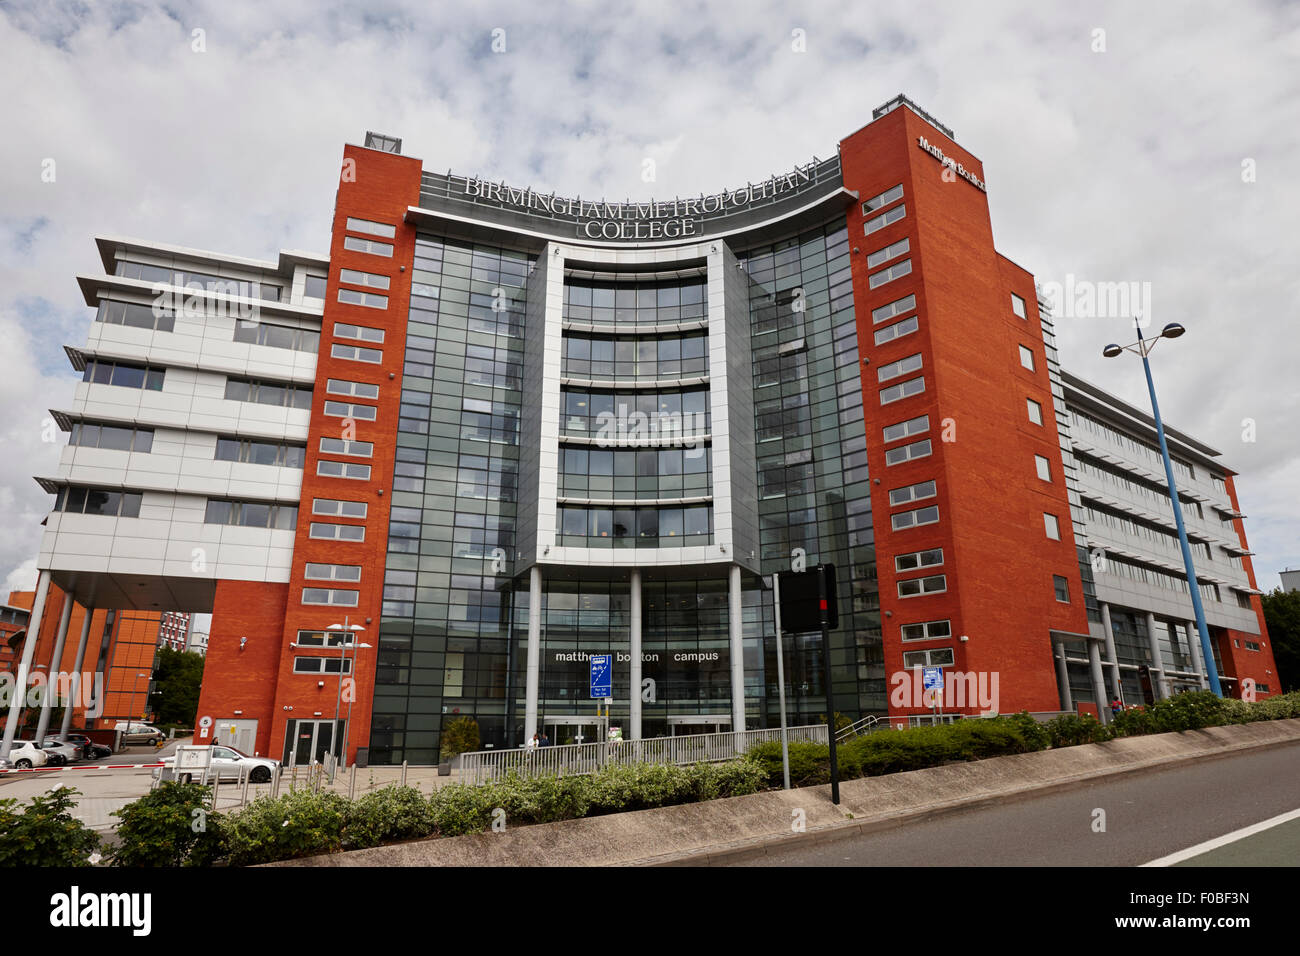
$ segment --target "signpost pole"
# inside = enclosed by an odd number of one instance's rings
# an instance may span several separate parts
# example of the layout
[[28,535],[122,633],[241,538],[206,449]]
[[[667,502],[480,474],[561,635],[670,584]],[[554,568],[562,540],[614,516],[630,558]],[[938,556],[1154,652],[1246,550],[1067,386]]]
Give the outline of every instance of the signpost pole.
[[791,789],[790,783],[785,682],[783,659],[783,641],[781,619],[779,573],[773,573],[773,580],[777,661],[782,760],[783,768],[783,783],[785,791]]
[[838,805],[840,801],[834,704],[832,689],[832,671],[828,623],[828,593],[826,578],[826,566],[818,565],[818,582],[825,686],[827,706],[827,717],[832,804]]

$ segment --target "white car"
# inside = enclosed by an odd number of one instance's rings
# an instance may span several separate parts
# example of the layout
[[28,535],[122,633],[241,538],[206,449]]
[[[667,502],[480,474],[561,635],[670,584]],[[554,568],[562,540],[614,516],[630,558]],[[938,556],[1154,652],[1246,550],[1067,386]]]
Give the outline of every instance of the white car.
[[8,759],[15,769],[29,769],[46,766],[48,762],[48,755],[31,740],[15,740],[12,747]]
[[[277,760],[247,755],[229,746],[217,744],[212,746],[209,767],[206,777],[209,781],[216,775],[221,780],[240,780],[245,773],[251,783],[264,783],[270,781],[278,764]],[[174,775],[175,756],[163,758],[161,772],[163,776]],[[192,776],[195,782],[203,782],[203,772],[181,775]]]

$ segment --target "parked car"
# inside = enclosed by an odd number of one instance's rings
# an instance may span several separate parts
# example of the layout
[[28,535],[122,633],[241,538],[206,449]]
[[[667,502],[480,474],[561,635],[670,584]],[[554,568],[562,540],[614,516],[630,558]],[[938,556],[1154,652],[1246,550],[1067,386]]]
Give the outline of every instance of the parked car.
[[49,736],[42,742],[41,746],[50,756],[58,755],[62,760],[63,764],[69,764],[79,762],[84,756],[84,750],[74,742],[68,741],[60,741],[56,736]]
[[[211,752],[208,779],[218,776],[220,780],[240,779],[245,773],[252,784],[269,782],[278,765],[277,761],[267,758],[250,756],[232,747],[224,745],[212,745]],[[164,776],[174,772],[175,756],[163,758],[161,772]],[[193,774],[197,781],[201,774]]]
[[[94,751],[95,744],[88,736],[78,733],[68,733],[70,734],[59,736],[80,749],[83,757],[89,760],[95,756]],[[104,748],[109,753],[111,753],[111,748]]]
[[165,740],[165,735],[158,729],[142,722],[120,721],[116,725],[115,730],[122,732],[122,744],[143,743],[150,743]]
[[92,742],[89,746],[90,748],[89,759],[100,759],[111,756],[113,752],[111,747],[101,744]]
[[47,753],[36,745],[34,741],[26,740],[15,740],[8,757],[15,769],[30,769],[47,766],[49,762],[49,757]]

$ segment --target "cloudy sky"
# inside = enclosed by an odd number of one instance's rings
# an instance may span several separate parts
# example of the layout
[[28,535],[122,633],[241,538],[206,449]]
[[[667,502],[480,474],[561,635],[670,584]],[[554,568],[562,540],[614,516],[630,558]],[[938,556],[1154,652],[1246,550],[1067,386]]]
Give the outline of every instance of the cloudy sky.
[[[1296,375],[1300,287],[1300,191],[1296,163],[1300,108],[1300,5],[1293,3],[799,3],[528,3],[326,2],[58,3],[0,1],[0,115],[0,331],[7,359],[1,379],[0,578],[10,587],[35,583],[34,557],[48,500],[30,476],[54,473],[63,436],[49,434],[47,408],[68,406],[76,380],[61,346],[84,342],[91,311],[81,302],[74,276],[100,270],[93,236],[119,234],[273,260],[281,247],[325,252],[342,145],[373,129],[394,134],[430,168],[472,172],[571,196],[645,199],[713,192],[828,154],[882,102],[903,91],[956,131],[958,141],[983,160],[999,250],[1046,281],[1149,281],[1154,325],[1182,321],[1190,332],[1154,355],[1164,417],[1218,448],[1235,471],[1262,588],[1275,587],[1279,568],[1300,566],[1300,393]],[[1061,318],[1057,326],[1064,366],[1142,407],[1148,402],[1137,361],[1104,361],[1100,346],[1132,336],[1120,320]],[[656,182],[640,179],[645,158],[655,159]]]

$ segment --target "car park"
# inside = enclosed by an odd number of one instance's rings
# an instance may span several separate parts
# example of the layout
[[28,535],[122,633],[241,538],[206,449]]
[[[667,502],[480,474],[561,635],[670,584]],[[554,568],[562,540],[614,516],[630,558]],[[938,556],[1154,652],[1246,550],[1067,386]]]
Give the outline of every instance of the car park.
[[15,769],[33,769],[47,766],[49,762],[49,755],[32,741],[28,740],[15,740],[12,747],[8,758]]

